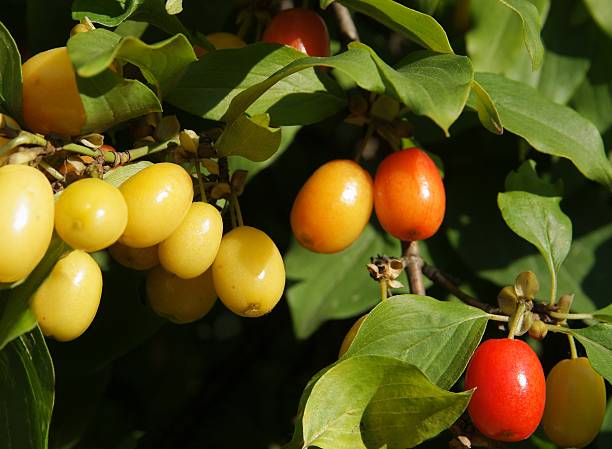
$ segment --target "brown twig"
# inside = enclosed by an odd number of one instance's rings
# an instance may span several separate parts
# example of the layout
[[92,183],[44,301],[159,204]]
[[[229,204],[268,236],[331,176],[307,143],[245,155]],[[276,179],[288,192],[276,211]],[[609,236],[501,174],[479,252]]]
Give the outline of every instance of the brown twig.
[[482,302],[463,291],[456,285],[442,272],[438,269],[426,263],[422,263],[422,273],[436,284],[442,287],[467,304],[481,309],[489,313],[493,313],[496,309],[496,307]]
[[408,242],[402,241],[402,250],[403,256],[406,260],[406,272],[408,277],[410,288],[410,293],[418,295],[425,295],[425,289],[423,281],[422,272],[423,261],[420,256],[419,252],[418,243],[417,241]]
[[348,42],[356,41],[359,42],[360,38],[356,27],[350,12],[347,7],[337,2],[333,2],[332,7],[336,15],[337,20],[339,28],[345,40]]

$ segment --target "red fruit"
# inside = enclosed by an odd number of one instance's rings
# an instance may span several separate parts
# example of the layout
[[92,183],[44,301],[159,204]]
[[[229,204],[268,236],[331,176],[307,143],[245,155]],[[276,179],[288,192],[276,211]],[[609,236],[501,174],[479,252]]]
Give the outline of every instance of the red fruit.
[[407,241],[423,240],[433,235],[441,225],[445,210],[445,189],[438,169],[427,153],[417,148],[411,148],[396,152],[386,157],[378,167],[374,184],[374,203],[376,214],[380,223],[385,230],[400,240]]
[[465,379],[465,389],[477,388],[468,406],[468,411],[474,424],[482,434],[495,440],[510,442],[520,441],[529,437],[536,429],[543,415],[546,396],[546,387],[544,373],[538,357],[526,343],[520,340],[502,339],[490,339],[481,344],[475,352],[467,368]]
[[310,56],[330,56],[329,40],[329,36],[326,24],[320,16],[315,12],[308,9],[294,8],[281,11],[273,18],[264,33],[262,41],[270,43],[276,43],[288,45]]

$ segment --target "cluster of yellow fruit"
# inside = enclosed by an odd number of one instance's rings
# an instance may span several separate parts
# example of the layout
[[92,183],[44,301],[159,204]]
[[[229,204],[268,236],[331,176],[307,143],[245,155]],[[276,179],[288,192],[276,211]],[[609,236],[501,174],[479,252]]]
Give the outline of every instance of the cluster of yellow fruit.
[[42,259],[50,243],[54,228],[57,233],[73,250],[59,260],[48,277],[33,296],[31,306],[44,333],[61,341],[71,340],[82,334],[93,321],[99,305],[102,289],[102,274],[96,262],[88,253],[108,248],[113,258],[123,265],[138,270],[151,269],[147,275],[147,291],[150,304],[156,313],[178,323],[191,322],[204,316],[212,307],[218,296],[229,309],[242,316],[255,317],[268,313],[277,304],[284,290],[285,274],[282,258],[275,244],[263,231],[247,226],[237,227],[223,236],[223,224],[220,212],[211,204],[193,201],[193,183],[190,175],[180,166],[172,163],[158,163],[141,170],[117,188],[101,179],[87,178],[72,183],[60,194],[55,204],[50,184],[44,175],[33,167],[21,165],[7,165],[0,168],[0,204],[4,207],[0,221],[0,231],[5,238],[0,244],[0,282],[11,283],[25,279]]

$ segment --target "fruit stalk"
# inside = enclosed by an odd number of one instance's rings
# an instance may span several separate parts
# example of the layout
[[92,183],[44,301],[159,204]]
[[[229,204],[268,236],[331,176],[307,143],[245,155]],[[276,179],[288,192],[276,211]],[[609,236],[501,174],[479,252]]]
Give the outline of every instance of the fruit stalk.
[[448,278],[445,274],[435,267],[424,262],[422,269],[422,271],[425,276],[436,284],[442,287],[448,291],[463,302],[474,307],[481,309],[489,313],[494,312],[497,308],[489,304],[484,303],[463,291]]
[[407,261],[406,266],[406,272],[408,277],[410,288],[410,293],[418,295],[425,295],[425,290],[421,268],[422,266],[422,260],[419,252],[418,241],[413,241],[409,242],[401,241],[403,254]]
[[352,41],[360,42],[359,34],[348,8],[338,2],[334,2],[332,5],[337,20],[338,26],[343,36],[347,42],[354,42]]

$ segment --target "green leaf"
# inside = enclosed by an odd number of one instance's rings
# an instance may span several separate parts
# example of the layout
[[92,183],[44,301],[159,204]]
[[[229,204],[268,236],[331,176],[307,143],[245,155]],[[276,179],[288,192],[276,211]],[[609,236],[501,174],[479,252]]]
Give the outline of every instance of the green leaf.
[[[304,54],[289,47],[259,43],[240,49],[217,50],[206,54],[198,61],[190,65],[182,79],[166,98],[171,104],[192,114],[206,119],[231,121],[236,119],[244,112],[254,115],[268,112],[274,125],[302,125],[319,121],[333,114],[346,105],[344,95],[326,75],[317,74],[310,68],[299,73],[303,68],[292,71],[293,75],[283,80],[286,76],[276,77],[272,83],[267,81],[274,73],[298,59],[305,59]],[[230,118],[224,116],[233,99],[248,88],[266,81],[265,87],[254,97],[236,107]],[[352,62],[352,70],[366,72],[367,67],[359,66],[359,62]],[[373,76],[363,72],[364,77]]]
[[489,95],[476,80],[472,80],[469,101],[468,101],[472,108],[477,111],[479,120],[486,129],[495,134],[503,134],[503,129],[497,108]]
[[150,166],[154,165],[153,162],[147,161],[138,161],[130,164],[112,169],[104,175],[104,180],[109,183],[118,188],[124,182],[128,179],[133,176],[140,171]]
[[[353,10],[370,16],[388,28],[412,40],[422,46],[438,53],[454,53],[443,27],[431,16],[409,8],[397,2],[390,0],[337,0],[343,4]],[[335,0],[320,0],[322,9],[328,6]]]
[[443,302],[426,296],[408,295],[399,295],[388,299],[372,310],[362,324],[358,333],[344,357],[368,355],[378,355],[397,358],[413,365],[420,369],[432,382],[445,389],[452,387],[463,372],[472,354],[481,340],[488,320],[486,312],[458,302]]
[[302,127],[300,126],[294,126],[290,127],[282,127],[281,136],[281,141],[278,150],[269,158],[264,161],[259,162],[255,162],[240,156],[229,156],[229,166],[231,171],[240,170],[248,170],[247,181],[251,180],[255,175],[269,166],[288,149],[297,134]]
[[335,254],[318,254],[305,249],[293,240],[285,257],[286,274],[288,279],[296,282],[290,283],[286,293],[296,336],[301,339],[308,338],[325,320],[351,317],[363,312],[380,301],[378,284],[367,276],[366,266],[375,254],[400,255],[400,242],[374,230],[374,226],[368,225],[358,240],[345,250]]
[[162,110],[159,100],[151,90],[139,81],[123,79],[109,69],[96,76],[89,78],[77,77],[77,84],[81,95],[81,99],[86,113],[86,122],[81,130],[82,133],[101,132],[115,125],[151,112],[158,112]]
[[133,14],[144,0],[122,0],[101,2],[98,0],[74,0],[72,7],[72,18],[78,21],[82,20],[87,16],[92,22],[101,24],[106,26],[113,27],[117,26]]
[[491,96],[499,112],[503,127],[527,140],[536,150],[551,155],[564,157],[571,160],[586,177],[612,188],[612,165],[605,154],[601,137],[594,125],[569,108],[552,102],[544,97],[534,89],[524,84],[494,74],[476,73],[476,79]]
[[405,64],[401,64],[396,72],[381,60],[374,52],[370,50],[387,87],[387,94],[391,94],[408,107],[412,113],[429,117],[448,134],[448,129],[460,115],[464,108],[470,91],[473,79],[473,70],[469,58],[450,54],[436,55],[429,52],[423,52],[411,55],[412,60]]
[[303,448],[315,446],[325,449],[356,449],[370,447],[404,448],[413,447],[447,429],[465,411],[472,392],[452,393],[441,389],[432,384],[416,367],[396,359],[377,356],[360,356],[344,359],[328,370],[315,384],[305,406],[303,417]]
[[[475,70],[485,72],[504,73],[512,68],[520,54],[525,51],[524,47],[533,52],[532,65],[535,69],[541,64],[544,54],[544,50],[539,37],[541,19],[537,8],[527,0],[523,0],[508,2],[501,0],[497,2],[488,0],[472,0],[471,5],[471,11],[474,17],[475,26],[466,35],[467,52],[473,63]],[[511,7],[510,3],[519,5],[524,14],[519,13]]]
[[612,321],[612,304],[609,304],[608,306],[602,309],[593,312],[593,316],[597,319],[611,323]]
[[266,114],[262,114],[251,117],[244,115],[229,124],[216,142],[215,146],[220,157],[235,155],[242,156],[252,161],[259,162],[267,160],[278,150],[281,140],[281,128],[269,128],[269,116]]
[[541,66],[544,54],[544,48],[540,38],[540,34],[542,26],[538,9],[531,3],[527,0],[498,0],[518,15],[521,21],[522,25],[525,45],[532,61],[533,71]]
[[40,330],[36,327],[32,332],[25,334],[14,340],[0,352],[0,423],[0,443],[4,448],[35,449],[46,449],[49,429],[54,400],[54,373],[52,361],[43,336]]
[[4,112],[20,122],[22,115],[22,84],[21,59],[19,51],[15,42],[10,33],[0,21],[0,113]]
[[572,329],[571,332],[585,348],[590,362],[593,368],[607,380],[612,383],[612,326],[609,324],[600,324],[581,329]]
[[315,66],[332,67],[353,78],[357,85],[368,91],[386,94],[407,105],[415,114],[428,116],[446,131],[462,111],[467,99],[473,74],[469,60],[465,57],[453,55],[434,55],[428,52],[418,53],[418,59],[409,60],[397,71],[389,66],[377,56],[375,52],[364,44],[351,43],[348,51],[329,58],[302,58],[288,65],[264,81],[252,86],[237,96],[232,102],[225,117],[226,121],[232,121],[269,89],[284,78],[297,72]]
[[595,22],[612,38],[612,5],[609,1],[605,0],[583,0]]
[[550,197],[560,197],[563,193],[563,181],[559,179],[553,184],[539,177],[535,169],[536,165],[535,161],[531,160],[527,160],[515,171],[510,172],[505,181],[505,186],[507,191],[521,191],[530,193],[541,196]]
[[29,307],[31,297],[46,278],[51,271],[57,261],[70,248],[59,237],[54,236],[45,255],[41,261],[24,282],[12,289],[0,291],[0,351],[12,340],[36,327],[36,319]]
[[98,29],[85,33],[78,33],[68,41],[68,50],[78,75],[85,78],[98,75],[111,66],[115,59],[130,63],[138,67],[149,83],[156,85],[161,92],[167,92],[178,82],[188,65],[197,60],[192,46],[184,35],[179,34],[158,43],[149,45],[134,37],[127,37],[123,38],[115,33],[104,29]]
[[535,246],[540,252],[546,261],[553,283],[556,287],[556,278],[561,265],[567,256],[570,250],[572,235],[572,224],[569,218],[561,210],[559,205],[562,198],[556,197],[544,197],[530,193],[518,191],[512,191],[498,194],[498,206],[506,223],[515,233]]

